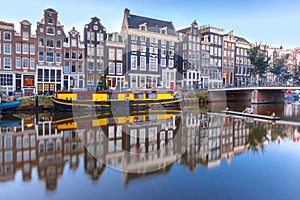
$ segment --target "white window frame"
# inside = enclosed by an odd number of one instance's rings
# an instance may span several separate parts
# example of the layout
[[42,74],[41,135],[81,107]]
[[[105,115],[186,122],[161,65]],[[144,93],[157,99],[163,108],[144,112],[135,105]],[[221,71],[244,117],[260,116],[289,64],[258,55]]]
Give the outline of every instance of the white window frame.
[[137,70],[137,56],[131,55],[131,70]]
[[[12,66],[11,62],[11,58],[4,58],[3,63],[4,61],[4,69],[11,69],[11,64]],[[8,66],[6,65],[8,61],[9,65]]]
[[16,69],[21,69],[21,57],[16,57]]
[[34,44],[30,44],[30,53],[31,55],[35,55],[35,45]]
[[173,59],[169,59],[168,67],[171,68],[175,67],[174,66],[174,60]]
[[[39,51],[38,54],[38,61],[40,62],[44,62],[45,58],[44,60],[44,53],[43,51]],[[41,61],[40,58],[40,53],[42,53],[43,55],[42,59],[43,58]]]
[[116,52],[116,58],[118,61],[122,61],[123,59],[123,53],[122,49],[117,49]]
[[140,56],[140,70],[145,71],[146,69],[146,57],[144,56]]
[[34,58],[30,58],[30,69],[35,69],[35,59]]
[[22,48],[23,52],[22,50],[23,54],[28,54],[29,50],[28,48],[28,44],[23,44],[23,50]]
[[16,43],[16,53],[21,53],[21,43]]
[[[29,68],[29,60],[28,57],[24,57],[22,58],[22,69],[28,69]],[[26,64],[26,63],[28,63]],[[27,61],[27,62],[26,62]]]
[[109,60],[115,60],[115,49],[113,48],[109,48]]
[[[12,36],[11,32],[4,32],[3,36],[3,40],[6,41],[11,41],[12,40]],[[6,39],[6,34],[10,35],[9,36],[9,39]]]
[[4,54],[7,55],[11,55],[11,44],[4,43],[4,47],[3,45],[4,50]]
[[29,32],[23,32],[23,40],[28,41],[29,39]]
[[157,58],[151,58],[150,56],[149,63],[149,71],[157,71],[158,67],[157,66]]
[[115,63],[113,62],[109,62],[109,67],[108,74],[115,74]]
[[162,58],[164,59],[161,59],[161,67],[166,67],[166,59]]
[[[122,63],[116,63],[116,71],[117,75],[122,75],[123,71],[123,68]],[[117,69],[120,69],[120,72],[118,72],[119,70]]]

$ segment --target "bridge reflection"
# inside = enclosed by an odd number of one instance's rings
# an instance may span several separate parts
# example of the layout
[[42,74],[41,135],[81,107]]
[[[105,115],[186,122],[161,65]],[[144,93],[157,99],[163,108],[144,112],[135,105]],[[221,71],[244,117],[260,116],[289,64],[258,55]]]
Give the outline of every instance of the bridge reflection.
[[[264,146],[270,143],[286,140],[296,142],[300,141],[300,126],[286,123],[279,124],[261,121],[224,116],[211,112],[200,112],[193,108],[180,111],[157,111],[134,113],[125,116],[121,114],[117,116],[108,114],[96,115],[88,115],[77,118],[60,113],[46,113],[10,115],[6,115],[1,122],[0,137],[0,182],[14,180],[17,172],[21,170],[24,183],[32,180],[32,172],[36,169],[39,179],[44,181],[48,190],[56,190],[59,178],[63,175],[64,170],[67,166],[71,171],[84,170],[89,177],[93,180],[98,180],[108,167],[112,167],[122,171],[123,182],[126,186],[131,180],[162,173],[169,172],[174,164],[184,165],[192,171],[199,165],[209,168],[218,166],[223,158],[229,163],[233,157],[249,150],[258,153],[264,150]],[[84,169],[80,168],[80,162],[84,162]]]

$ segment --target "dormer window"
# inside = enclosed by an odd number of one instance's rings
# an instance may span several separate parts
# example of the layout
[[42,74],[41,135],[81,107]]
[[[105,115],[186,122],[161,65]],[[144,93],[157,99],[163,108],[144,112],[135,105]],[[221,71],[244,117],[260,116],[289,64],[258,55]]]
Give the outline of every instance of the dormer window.
[[147,31],[147,28],[146,23],[140,25],[140,30],[145,31]]
[[167,35],[167,27],[162,28],[160,29],[160,33],[163,34]]

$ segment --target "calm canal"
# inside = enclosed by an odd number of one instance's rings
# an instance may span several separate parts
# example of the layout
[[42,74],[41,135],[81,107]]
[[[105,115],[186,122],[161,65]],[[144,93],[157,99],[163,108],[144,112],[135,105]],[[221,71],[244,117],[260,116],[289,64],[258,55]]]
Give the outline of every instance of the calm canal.
[[5,114],[0,122],[1,129],[0,136],[0,199],[6,200],[75,199],[198,199],[300,199],[299,189],[300,185],[300,106],[289,103],[253,106],[256,113],[267,115],[274,113],[282,118],[278,121],[271,121],[237,117],[229,117],[220,112],[226,108],[242,111],[248,103],[230,104],[215,103],[208,106],[185,106],[182,111],[154,110],[137,112],[91,113],[54,113],[44,112],[27,114],[21,113]]

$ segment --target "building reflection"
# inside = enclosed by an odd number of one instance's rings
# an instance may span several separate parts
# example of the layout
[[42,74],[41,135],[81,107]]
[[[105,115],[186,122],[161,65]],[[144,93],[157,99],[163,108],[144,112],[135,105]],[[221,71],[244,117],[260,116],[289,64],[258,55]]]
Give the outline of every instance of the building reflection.
[[157,174],[169,173],[175,163],[186,166],[193,173],[199,164],[208,168],[217,167],[224,158],[229,164],[233,157],[249,150],[259,151],[265,144],[287,140],[298,143],[300,139],[300,125],[285,123],[274,123],[267,121],[238,117],[229,117],[224,114],[210,112],[206,113],[192,112],[188,110],[162,112],[156,111],[114,116],[107,114],[81,116],[79,120],[61,113],[57,120],[57,113],[36,113],[25,115],[5,115],[0,122],[0,182],[13,181],[17,172],[21,170],[23,182],[31,181],[33,170],[37,170],[38,178],[44,181],[47,190],[56,190],[59,179],[63,174],[65,166],[74,171],[81,170],[79,162],[83,162],[84,172],[93,180],[98,180],[105,171],[107,166],[121,170],[124,185],[129,184],[131,180],[139,179]]

